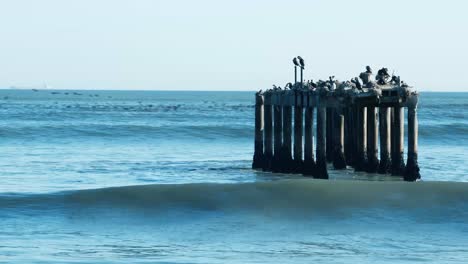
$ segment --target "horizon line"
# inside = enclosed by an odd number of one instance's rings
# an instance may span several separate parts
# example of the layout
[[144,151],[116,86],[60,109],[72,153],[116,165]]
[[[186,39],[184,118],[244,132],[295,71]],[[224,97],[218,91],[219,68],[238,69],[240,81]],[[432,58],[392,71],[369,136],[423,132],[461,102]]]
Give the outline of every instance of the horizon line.
[[[133,89],[127,88],[129,89],[115,88],[51,88],[47,89],[37,88],[0,88],[0,90],[23,91],[30,91],[34,90],[39,91],[67,91],[65,90],[72,91],[157,91],[172,92],[170,91],[177,92],[254,92],[259,91],[254,89],[242,89],[238,90],[232,89],[215,89],[211,90],[195,89]],[[458,93],[456,92],[464,93],[468,92],[468,90],[416,90],[419,92],[443,92]]]

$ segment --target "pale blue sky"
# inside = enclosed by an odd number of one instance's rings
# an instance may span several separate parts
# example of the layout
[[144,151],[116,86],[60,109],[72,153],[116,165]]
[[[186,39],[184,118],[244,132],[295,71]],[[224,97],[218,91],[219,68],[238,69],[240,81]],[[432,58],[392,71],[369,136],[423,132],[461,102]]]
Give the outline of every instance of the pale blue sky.
[[54,88],[108,89],[256,90],[270,87],[273,83],[281,85],[293,79],[291,59],[299,54],[306,59],[306,78],[320,79],[333,75],[342,80],[356,76],[369,63],[375,70],[383,66],[395,71],[407,82],[424,91],[435,90],[468,91],[468,0],[423,1],[396,0],[388,1],[357,0],[261,1],[172,0],[160,1],[138,0],[82,0],[76,1],[54,0],[0,1],[0,87],[19,86],[42,86],[44,81]]

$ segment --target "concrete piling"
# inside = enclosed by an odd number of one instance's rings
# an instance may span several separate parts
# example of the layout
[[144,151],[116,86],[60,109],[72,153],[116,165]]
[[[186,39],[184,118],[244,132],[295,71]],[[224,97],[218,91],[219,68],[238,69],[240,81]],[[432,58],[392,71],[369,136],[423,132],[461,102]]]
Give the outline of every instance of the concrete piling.
[[406,169],[404,176],[405,181],[413,181],[417,180],[421,178],[420,171],[418,163],[418,130],[417,109],[417,104],[408,107],[408,153]]
[[307,102],[305,110],[304,123],[304,157],[303,174],[309,176],[313,176],[315,173],[315,163],[313,149],[314,151],[314,139],[313,135],[314,121],[314,109],[312,105],[311,98],[308,94],[307,97]]
[[355,163],[355,167],[354,167],[356,171],[366,171],[368,163],[367,158],[367,111],[366,107],[358,106],[357,109],[356,128],[357,126],[357,149],[356,153],[357,155],[357,159]]
[[326,161],[326,155],[325,151],[326,147],[326,136],[325,132],[326,128],[326,107],[320,104],[317,109],[317,136],[316,159],[316,178],[324,179],[328,179],[328,175]]
[[263,170],[267,171],[271,170],[272,161],[273,157],[273,148],[272,143],[273,143],[272,139],[273,133],[273,122],[271,99],[271,93],[265,93],[264,98],[264,163]]
[[346,164],[352,166],[352,158],[351,160],[352,154],[352,146],[353,142],[352,133],[352,125],[351,120],[350,107],[345,107],[341,109],[343,109],[344,119],[344,151]]
[[281,152],[281,169],[280,167],[281,172],[290,172],[293,165],[292,158],[292,106],[288,105],[284,105],[282,113],[283,113],[283,142]]
[[354,105],[349,107],[349,119],[348,117],[349,123],[348,121],[349,131],[348,137],[349,145],[348,154],[345,156],[348,158],[347,162],[350,166],[355,167],[357,163],[358,158],[357,154],[358,146],[358,135],[357,130],[358,124],[357,115],[358,111],[357,110],[357,106]]
[[379,107],[379,128],[380,134],[379,132],[380,138],[380,162],[379,166],[378,173],[382,174],[386,174],[390,172],[391,164],[390,152],[391,148],[390,128],[390,112],[388,107]]
[[333,161],[334,143],[334,139],[333,135],[334,129],[333,130],[334,113],[334,109],[332,108],[327,108],[326,111],[326,158],[327,162],[331,162]]
[[282,138],[283,130],[282,111],[282,107],[278,104],[277,104],[273,106],[274,120],[274,140],[273,147],[274,149],[273,160],[271,168],[273,172],[280,172],[281,170],[281,158]]
[[368,106],[367,109],[367,156],[368,162],[366,171],[370,173],[374,173],[378,171],[379,166],[378,153],[378,136],[377,117],[376,110],[375,106]]
[[334,131],[333,135],[334,137],[334,143],[333,164],[335,169],[346,169],[346,163],[344,149],[345,139],[344,141],[345,122],[345,118],[342,107],[338,109],[335,109],[334,121],[333,125]]
[[264,112],[264,99],[262,94],[257,93],[255,99],[256,97],[255,110],[255,137],[254,154],[252,166],[253,169],[258,169],[263,168],[264,159],[263,148],[263,143],[264,115],[263,110]]
[[394,145],[394,156],[392,159],[392,169],[391,171],[392,175],[398,175],[402,176],[405,172],[405,167],[403,155],[404,155],[404,112],[401,106],[396,106],[393,108],[394,114],[393,126],[394,128],[394,135],[392,139],[394,140],[393,147]]
[[294,118],[294,152],[293,156],[294,162],[293,172],[301,172],[303,163],[302,159],[303,151],[302,152],[303,143],[302,145],[303,139],[303,99],[302,92],[296,91],[295,97]]
[[[395,161],[396,155],[396,142],[395,138],[396,138],[395,119],[395,114],[394,107],[389,107],[388,109],[390,113],[390,150],[392,163],[394,159]],[[392,166],[390,169],[390,173],[392,172],[393,168],[393,164],[391,164]]]

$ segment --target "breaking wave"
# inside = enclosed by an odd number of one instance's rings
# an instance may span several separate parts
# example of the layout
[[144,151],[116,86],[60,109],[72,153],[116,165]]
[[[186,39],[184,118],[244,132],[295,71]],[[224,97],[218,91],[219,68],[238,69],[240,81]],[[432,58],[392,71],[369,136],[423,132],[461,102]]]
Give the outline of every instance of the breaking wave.
[[120,208],[133,209],[165,210],[185,208],[193,210],[215,210],[265,212],[324,212],[344,209],[349,210],[375,208],[379,209],[412,210],[416,209],[433,210],[437,208],[444,208],[449,209],[462,208],[463,214],[467,214],[466,205],[468,201],[468,183],[442,182],[419,182],[415,183],[397,182],[381,182],[331,181],[311,180],[284,180],[272,182],[239,183],[233,184],[207,183],[179,184],[166,184],[131,186],[72,191],[49,194],[1,194],[0,199],[0,209],[24,207],[31,208],[51,208],[58,207],[89,208],[98,207],[110,209]]

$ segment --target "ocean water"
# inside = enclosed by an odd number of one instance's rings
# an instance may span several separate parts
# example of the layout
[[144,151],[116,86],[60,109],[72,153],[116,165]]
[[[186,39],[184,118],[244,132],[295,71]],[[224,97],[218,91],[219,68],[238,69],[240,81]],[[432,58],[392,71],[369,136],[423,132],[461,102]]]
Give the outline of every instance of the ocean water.
[[250,92],[89,91],[0,90],[0,263],[325,263],[468,263],[468,93],[421,93],[419,112],[420,129],[419,158],[423,182],[405,183],[398,177],[330,170],[330,180],[317,180],[295,175],[270,174],[250,169],[253,152],[254,95]]

